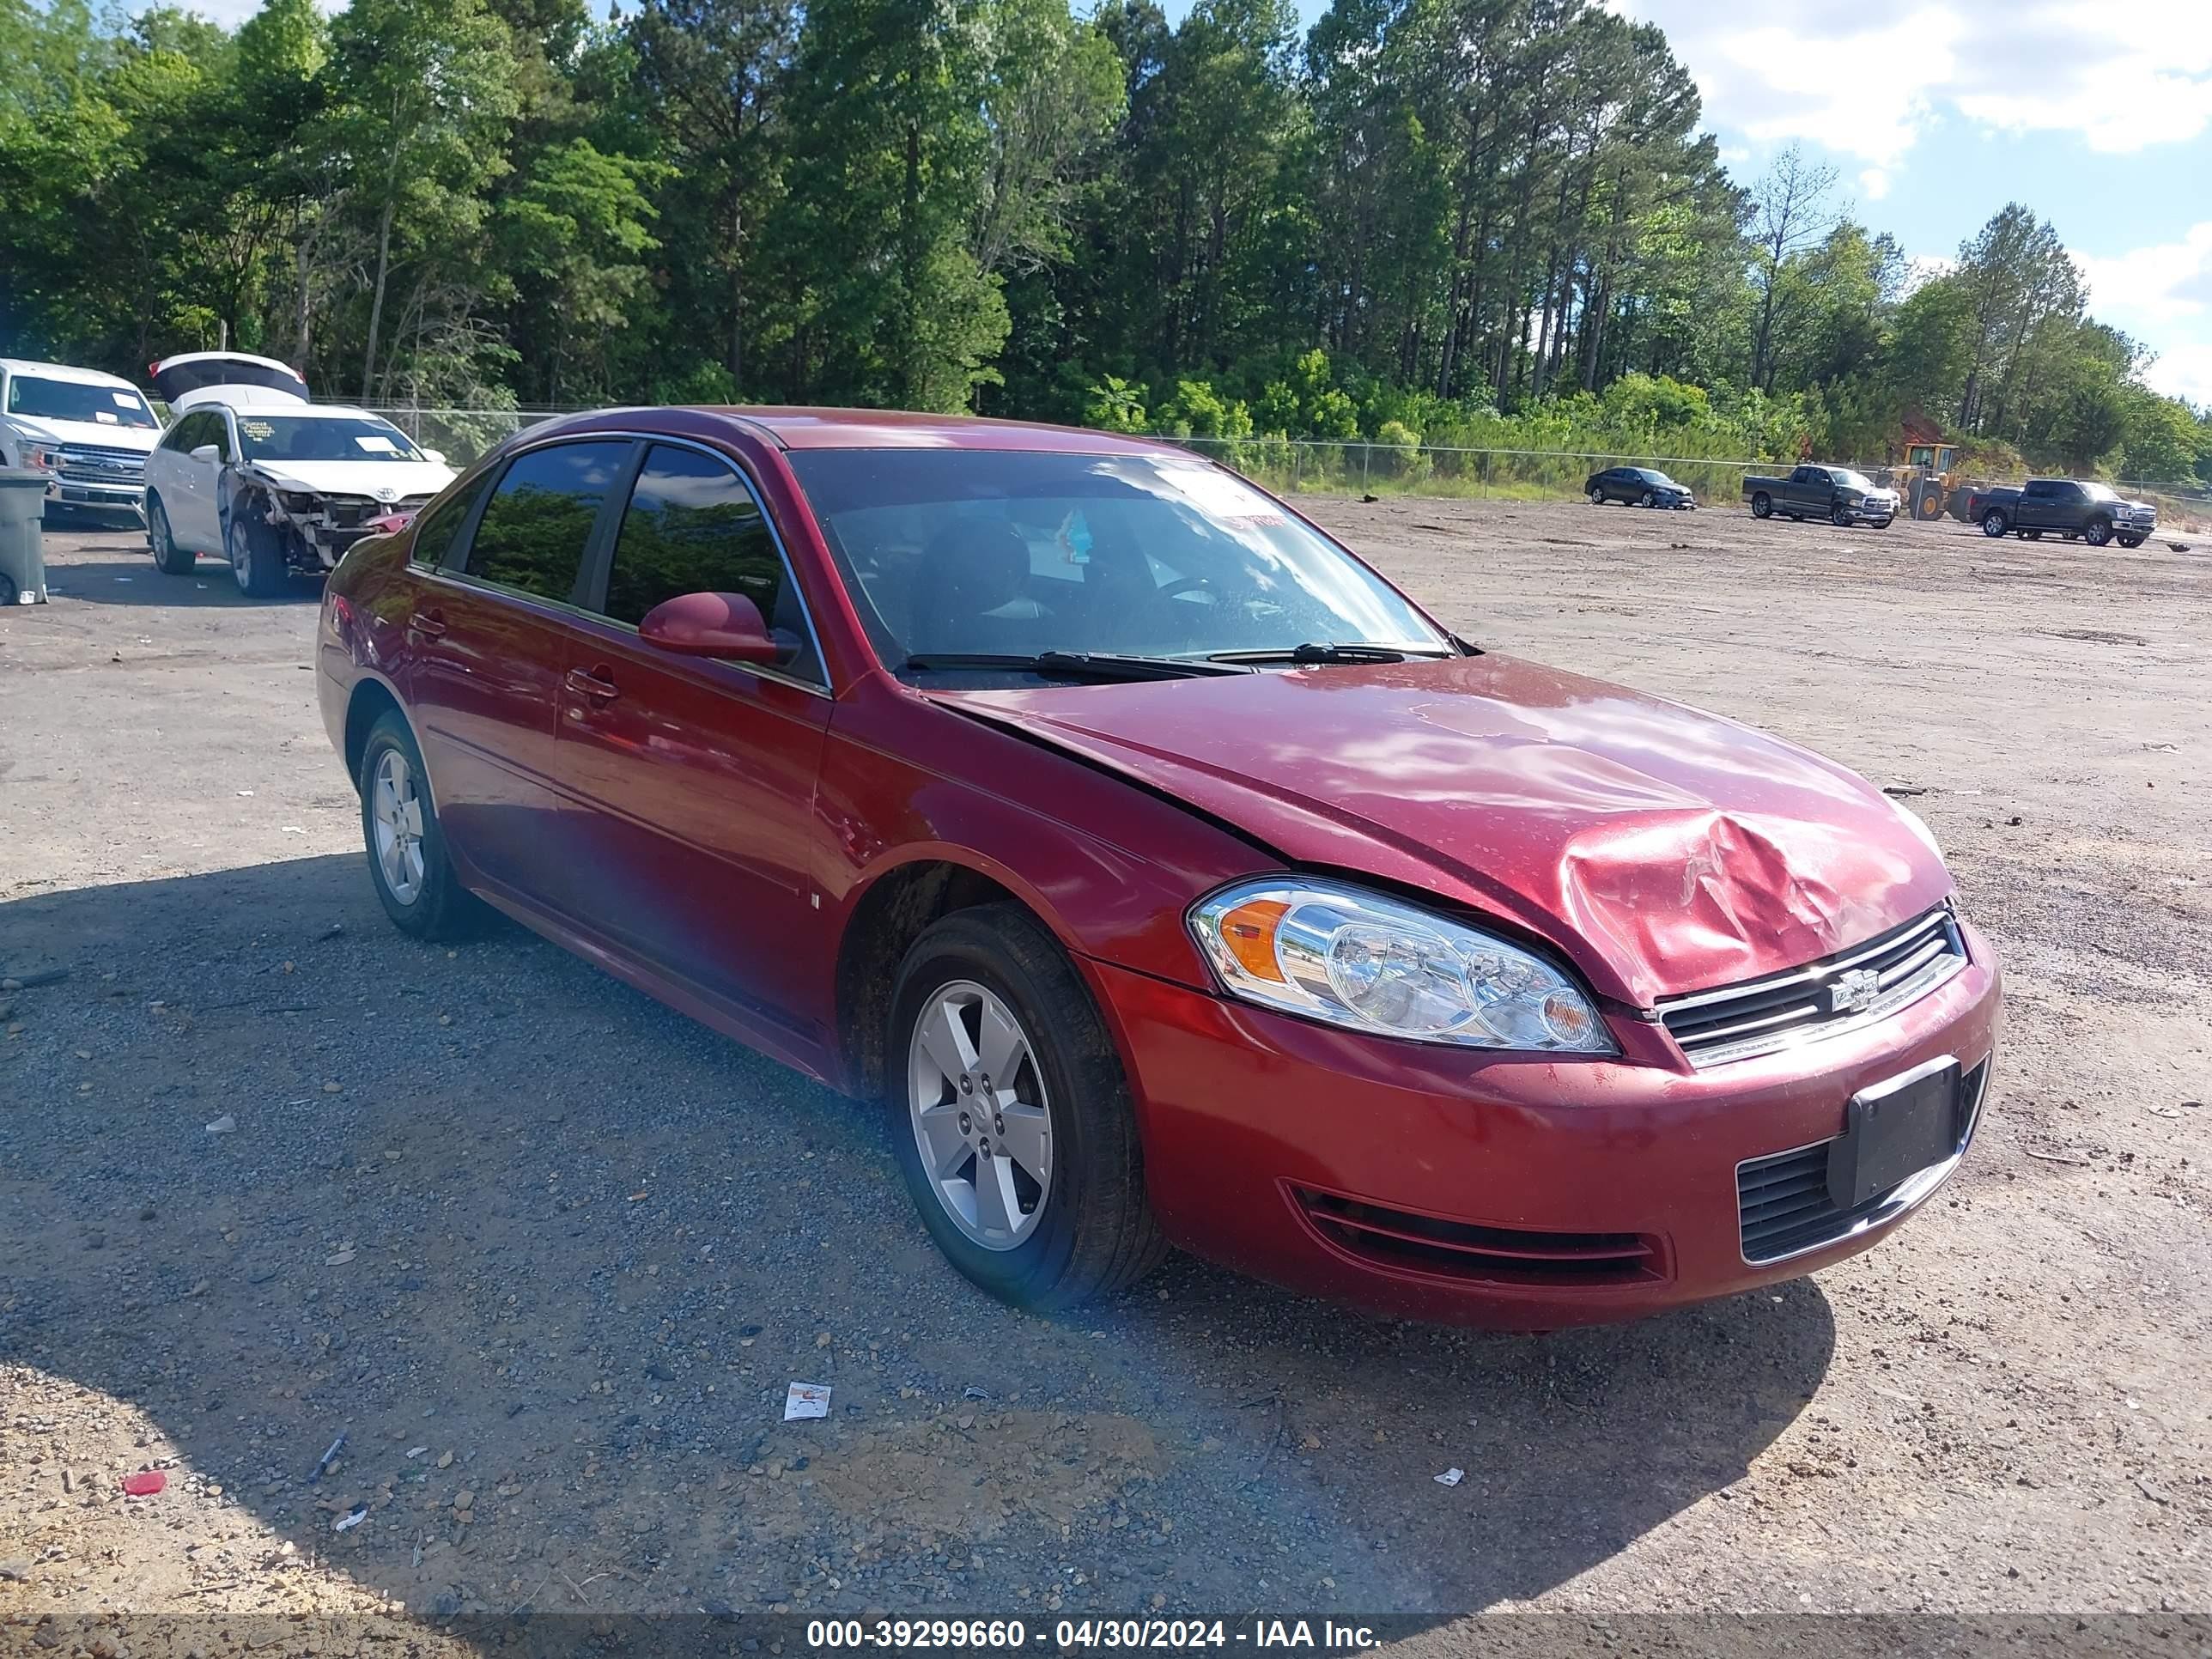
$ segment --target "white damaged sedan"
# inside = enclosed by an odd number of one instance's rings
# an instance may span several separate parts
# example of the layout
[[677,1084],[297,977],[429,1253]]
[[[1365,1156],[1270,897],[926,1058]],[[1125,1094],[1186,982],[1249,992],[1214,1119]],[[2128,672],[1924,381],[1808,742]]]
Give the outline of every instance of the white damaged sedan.
[[176,420],[147,461],[146,507],[149,544],[159,568],[172,574],[189,572],[200,555],[227,558],[240,591],[259,598],[281,593],[290,571],[325,572],[384,514],[416,511],[456,476],[437,452],[422,450],[392,423],[358,408],[310,404],[285,392],[264,386],[224,385],[206,387],[182,400]]

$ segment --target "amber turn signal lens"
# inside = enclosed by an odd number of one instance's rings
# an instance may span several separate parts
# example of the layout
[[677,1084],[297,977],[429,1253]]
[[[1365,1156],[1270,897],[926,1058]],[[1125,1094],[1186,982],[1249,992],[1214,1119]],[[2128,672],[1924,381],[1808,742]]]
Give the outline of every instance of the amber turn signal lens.
[[1284,902],[1256,899],[1234,908],[1220,917],[1219,935],[1230,952],[1247,972],[1258,978],[1281,982],[1285,977],[1275,957],[1277,931],[1290,906]]

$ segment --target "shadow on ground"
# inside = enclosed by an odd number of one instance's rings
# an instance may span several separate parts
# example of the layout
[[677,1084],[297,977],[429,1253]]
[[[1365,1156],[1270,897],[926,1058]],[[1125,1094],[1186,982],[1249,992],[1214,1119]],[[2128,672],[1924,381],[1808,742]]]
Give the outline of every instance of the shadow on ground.
[[[105,605],[162,606],[183,609],[263,607],[320,601],[321,583],[306,577],[293,577],[283,592],[269,599],[251,598],[240,591],[228,562],[203,555],[190,574],[168,574],[155,567],[142,530],[106,532],[90,526],[48,526],[46,534],[48,590],[52,597]],[[64,563],[55,556],[64,549],[73,556]]]
[[[1061,1613],[1298,1608],[1438,1616],[1542,1595],[1729,1485],[1805,1405],[1831,1361],[1831,1310],[1810,1282],[1631,1327],[1523,1339],[1371,1322],[1183,1260],[1115,1305],[1054,1322],[1017,1315],[978,1297],[934,1255],[907,1205],[880,1117],[732,1046],[530,936],[507,927],[449,953],[392,931],[350,855],[46,895],[0,906],[1,972],[67,967],[69,978],[21,992],[1,1066],[0,1339],[16,1413],[56,1413],[81,1386],[143,1413],[151,1444],[119,1439],[104,1483],[171,1444],[181,1467],[166,1501],[228,1516],[143,1534],[112,1576],[119,1606],[173,1606],[208,1583],[239,1613],[279,1604],[283,1541],[416,1613],[740,1609]],[[102,1505],[40,1507],[55,1469],[17,1464],[14,1553],[68,1548],[76,1579],[95,1571]],[[780,1421],[791,1380],[833,1385],[829,1421]],[[317,1457],[343,1431],[338,1468],[311,1486]]]

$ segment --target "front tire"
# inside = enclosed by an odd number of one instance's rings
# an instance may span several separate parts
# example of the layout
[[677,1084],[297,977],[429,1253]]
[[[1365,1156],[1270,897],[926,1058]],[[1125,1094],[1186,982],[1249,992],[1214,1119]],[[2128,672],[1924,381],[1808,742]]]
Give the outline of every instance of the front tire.
[[2118,538],[2119,545],[2124,549],[2133,549],[2141,547],[2147,538],[2138,535],[2131,536],[2123,535]]
[[233,514],[226,532],[226,549],[239,591],[249,598],[267,599],[282,595],[287,586],[287,571],[276,535],[265,526],[257,526],[245,514]]
[[191,574],[196,567],[196,554],[178,545],[161,499],[149,492],[147,500],[149,543],[157,570],[167,574]]
[[1754,494],[1751,501],[1752,511],[1756,518],[1764,519],[1770,517],[1773,510],[1771,497],[1764,491]]
[[1654,507],[1656,504],[1655,496],[1651,491],[1646,490],[1641,495],[1639,499],[1639,505],[1647,509]]
[[2005,535],[2008,527],[2004,515],[2000,511],[1991,510],[1981,520],[1981,528],[1986,538],[1999,538]]
[[386,912],[397,927],[416,938],[435,941],[467,936],[483,915],[480,903],[461,886],[450,862],[419,750],[405,720],[389,708],[374,723],[364,745],[358,779],[363,831],[372,882]]
[[1831,520],[1837,527],[1849,528],[1854,524],[1852,511],[1844,504],[1838,503],[1832,507]]
[[1133,1101],[1117,1053],[1080,977],[1051,935],[1018,905],[999,904],[957,912],[929,927],[910,947],[896,976],[885,1059],[890,1094],[907,1116],[905,1133],[893,1132],[900,1165],[927,1231],[954,1266],[986,1291],[1016,1306],[1040,1312],[1063,1308],[1128,1286],[1157,1265],[1167,1249],[1146,1202]]
[[2082,538],[2089,546],[2100,548],[2112,539],[2113,528],[2111,519],[2100,515],[2090,520],[2083,529]]

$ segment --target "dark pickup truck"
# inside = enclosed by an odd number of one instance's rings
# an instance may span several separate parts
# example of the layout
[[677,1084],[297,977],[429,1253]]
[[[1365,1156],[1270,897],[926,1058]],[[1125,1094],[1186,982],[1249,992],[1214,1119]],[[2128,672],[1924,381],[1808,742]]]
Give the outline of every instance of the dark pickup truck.
[[1845,467],[1809,464],[1798,465],[1787,477],[1747,476],[1743,482],[1743,493],[1755,516],[1762,519],[1778,514],[1796,520],[1819,516],[1843,526],[1863,523],[1886,529],[1901,509],[1897,492],[1878,488],[1862,474]]
[[2047,532],[2100,546],[2115,538],[2125,549],[2141,545],[2157,526],[2157,509],[2154,503],[2126,500],[2102,483],[2049,478],[2028,480],[2021,489],[2004,487],[1974,492],[1968,508],[1985,535],[1995,538],[2012,532],[2033,540]]

